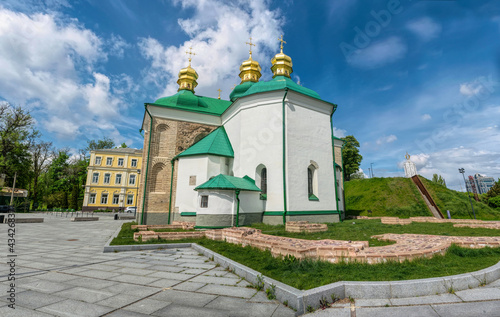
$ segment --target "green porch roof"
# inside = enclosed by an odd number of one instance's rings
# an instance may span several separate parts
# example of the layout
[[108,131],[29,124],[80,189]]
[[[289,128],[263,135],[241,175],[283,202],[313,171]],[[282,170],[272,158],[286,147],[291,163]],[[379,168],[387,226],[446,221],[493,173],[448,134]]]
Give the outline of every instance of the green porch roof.
[[287,89],[321,100],[319,94],[312,90],[299,85],[289,78],[285,76],[277,76],[269,81],[258,82],[254,84],[244,93],[237,97],[242,97],[258,93],[279,90]]
[[234,157],[234,152],[232,146],[225,130],[223,126],[221,126],[190,147],[176,156],[178,157],[182,157],[198,155],[214,155],[228,157]]
[[196,187],[195,190],[206,189],[216,189],[233,190],[256,191],[261,191],[255,184],[254,180],[247,176],[241,178],[227,175],[219,174],[206,182]]
[[153,105],[187,111],[207,114],[219,116],[231,105],[231,102],[226,100],[194,95],[190,90],[181,90],[172,96],[160,98],[153,103],[148,103],[149,105]]

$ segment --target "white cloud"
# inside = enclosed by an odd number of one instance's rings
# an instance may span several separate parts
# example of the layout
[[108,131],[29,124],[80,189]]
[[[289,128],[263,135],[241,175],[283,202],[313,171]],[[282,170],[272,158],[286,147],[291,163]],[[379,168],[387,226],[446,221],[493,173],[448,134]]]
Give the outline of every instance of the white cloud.
[[413,32],[424,41],[427,41],[432,39],[438,37],[441,32],[442,28],[440,24],[436,23],[435,21],[428,17],[423,17],[423,18],[416,20],[411,21],[407,23],[406,27]]
[[343,129],[338,129],[340,128],[333,127],[333,135],[336,137],[340,138],[344,138],[346,135],[347,131]]
[[148,71],[148,79],[163,89],[159,96],[164,96],[174,94],[178,87],[176,83],[179,70],[187,65],[187,58],[185,51],[192,47],[196,54],[193,58],[192,65],[199,75],[198,86],[195,90],[197,94],[216,97],[218,88],[222,88],[222,95],[227,98],[232,87],[240,82],[238,75],[240,63],[248,58],[248,47],[245,43],[251,35],[253,41],[257,46],[253,48],[253,59],[258,61],[262,68],[263,78],[270,78],[270,59],[278,50],[278,40],[283,22],[278,11],[272,11],[267,8],[267,2],[263,0],[256,1],[244,0],[234,3],[214,0],[198,1],[191,0],[187,1],[174,1],[175,4],[181,4],[183,8],[194,9],[194,14],[191,18],[178,20],[179,25],[191,39],[177,46],[164,47],[159,41],[153,38],[144,38],[140,40],[139,47],[144,57],[150,60],[151,65]]
[[375,42],[366,48],[357,50],[350,54],[347,58],[348,63],[355,67],[370,69],[381,67],[394,62],[404,57],[407,51],[407,47],[399,37],[391,37],[381,41]]
[[485,93],[487,94],[492,92],[493,88],[497,83],[491,80],[491,78],[479,77],[469,82],[461,83],[459,90],[461,94],[467,97],[470,97]]
[[125,50],[126,49],[128,49],[131,45],[126,42],[121,36],[112,34],[111,37],[107,43],[109,47],[109,54],[112,55],[116,56],[120,58],[123,58]]
[[396,136],[391,134],[392,135],[386,136],[380,137],[380,138],[376,140],[376,144],[379,145],[385,144],[387,143],[391,143],[397,140],[397,138]]
[[433,118],[431,116],[430,114],[425,114],[421,116],[421,118],[423,121],[427,121]]
[[[117,95],[122,94],[129,86],[123,76],[117,79],[119,85],[115,91],[113,87],[114,80],[102,74],[92,72],[93,68],[106,61],[108,54],[103,50],[107,44],[90,30],[84,28],[76,19],[62,20],[55,14],[37,13],[30,15],[0,8],[0,82],[0,96],[11,103],[24,106],[34,111],[41,126],[61,139],[74,139],[82,135],[89,138],[102,137],[101,132],[114,133],[118,140],[119,136],[116,126],[125,120],[119,114],[119,110],[125,107]],[[110,50],[113,54],[120,55],[126,43],[119,37],[112,37]]]

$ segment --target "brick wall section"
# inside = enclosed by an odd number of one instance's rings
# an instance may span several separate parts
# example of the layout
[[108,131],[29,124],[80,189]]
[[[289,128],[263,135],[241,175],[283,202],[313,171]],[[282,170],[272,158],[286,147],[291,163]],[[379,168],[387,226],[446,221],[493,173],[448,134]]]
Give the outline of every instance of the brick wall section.
[[390,260],[402,262],[408,260],[424,257],[430,258],[437,254],[444,254],[449,247],[453,244],[469,248],[500,247],[500,237],[464,237],[409,234],[386,234],[373,236],[378,239],[397,242],[395,244],[377,247],[369,247],[368,241],[316,240],[306,240],[262,234],[259,229],[236,227],[218,230],[175,232],[156,233],[152,231],[142,231],[134,233],[134,239],[138,240],[141,235],[143,241],[161,238],[171,240],[187,238],[199,238],[204,236],[210,239],[224,241],[244,246],[249,245],[264,250],[269,250],[274,257],[291,255],[298,259],[312,258],[324,260],[333,263],[337,263],[341,261],[354,262],[364,262],[369,264],[382,263]]
[[[146,196],[144,207],[146,214],[146,223],[149,224],[152,222],[147,220],[147,215],[153,213],[160,213],[165,214],[161,221],[166,223],[170,196],[171,170],[171,159],[186,149],[194,143],[196,137],[201,133],[207,134],[218,128],[215,126],[172,120],[154,117],[151,138],[151,148],[149,158],[149,164],[147,180]],[[144,186],[148,151],[149,141],[149,131],[144,133],[144,137],[142,175],[139,188],[138,212],[138,220],[140,220],[144,198]],[[172,212],[174,212],[177,177],[177,163],[176,161],[174,170],[172,194]],[[145,125],[149,130],[150,118],[146,114]]]
[[329,230],[326,224],[309,223],[308,221],[307,221],[290,221],[286,222],[286,229],[284,229],[288,232],[296,232],[298,233],[303,232],[307,233],[322,232]]

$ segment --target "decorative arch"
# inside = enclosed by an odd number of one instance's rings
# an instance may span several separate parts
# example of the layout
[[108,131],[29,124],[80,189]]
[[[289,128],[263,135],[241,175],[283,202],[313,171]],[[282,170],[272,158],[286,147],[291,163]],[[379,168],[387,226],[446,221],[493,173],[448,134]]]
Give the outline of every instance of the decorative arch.
[[197,143],[199,141],[205,137],[210,133],[207,132],[202,132],[198,134],[197,134],[195,138],[194,139],[193,144]]
[[151,187],[151,192],[166,192],[167,179],[166,170],[166,164],[160,162],[153,165],[153,167],[151,173],[151,177],[149,183]]
[[153,141],[153,153],[157,154],[158,155],[160,151],[160,145],[162,142],[166,142],[166,139],[167,131],[169,127],[167,124],[163,123],[159,124],[158,124],[154,130]]

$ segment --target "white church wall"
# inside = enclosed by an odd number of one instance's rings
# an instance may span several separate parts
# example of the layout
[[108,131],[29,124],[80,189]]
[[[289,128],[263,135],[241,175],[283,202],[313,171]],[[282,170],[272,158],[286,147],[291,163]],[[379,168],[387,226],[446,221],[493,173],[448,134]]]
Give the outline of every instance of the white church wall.
[[[194,188],[208,180],[207,176],[208,172],[208,157],[204,156],[195,156],[189,157],[179,158],[179,161],[177,175],[177,185],[175,206],[179,208],[179,212],[192,212],[196,211],[197,205],[198,195]],[[195,183],[190,186],[190,179],[193,180],[193,176],[195,179]]]
[[208,158],[207,181],[211,177],[216,176],[220,174],[229,175],[229,162],[230,158],[223,157],[211,155],[209,155]]
[[264,203],[265,201],[259,199],[260,193],[261,192],[245,191],[241,191],[239,195],[240,203],[240,213],[261,213],[264,209]]
[[[291,92],[288,96],[286,134],[287,163],[288,211],[336,210],[336,199],[334,175],[330,117],[332,106],[323,102],[313,100]],[[312,164],[317,166],[317,196],[320,201],[310,201],[308,194],[308,177],[307,168]]]
[[[255,178],[256,169],[261,163],[267,168],[267,201],[261,201],[264,211],[283,211],[282,143],[282,100],[284,95],[283,91],[253,95],[237,100],[230,110],[222,116],[222,121],[235,152],[233,167],[234,176],[242,177],[246,175]],[[260,188],[260,182],[255,183]]]
[[[219,215],[221,214],[230,215],[234,213],[236,200],[234,191],[230,190],[198,190],[197,195],[197,207],[196,209],[197,215]],[[205,196],[203,195],[208,195],[208,208],[201,208],[201,196]]]

